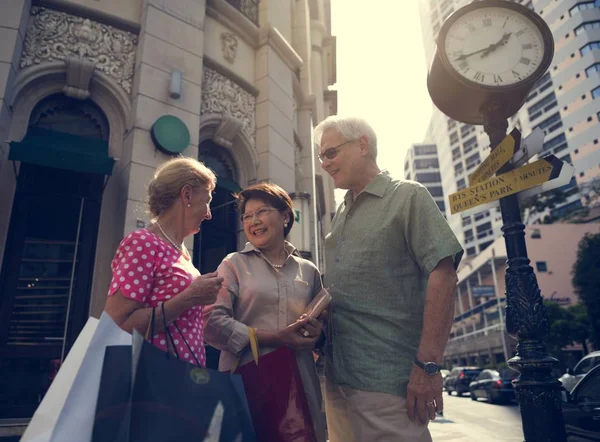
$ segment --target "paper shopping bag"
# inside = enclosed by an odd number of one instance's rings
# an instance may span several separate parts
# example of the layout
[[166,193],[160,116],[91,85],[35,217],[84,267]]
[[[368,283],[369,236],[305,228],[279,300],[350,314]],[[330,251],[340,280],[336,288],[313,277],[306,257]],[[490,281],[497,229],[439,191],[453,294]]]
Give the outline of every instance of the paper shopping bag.
[[[94,330],[90,340],[87,336],[91,333],[86,324],[85,333],[81,332],[80,336],[86,337],[87,341],[79,347],[75,344],[57,375],[48,393],[38,408],[44,431],[37,431],[41,427],[37,424],[30,430],[28,428],[22,440],[36,442],[89,442],[91,438],[96,405],[105,350],[108,345],[131,345],[132,336],[120,328],[107,313],[103,313]],[[68,385],[72,378],[70,387],[63,401],[52,395],[51,390],[62,388]],[[64,370],[72,352],[76,349],[74,361],[81,360],[78,367],[73,366],[68,370]],[[54,407],[55,419],[48,420],[45,411]],[[62,378],[64,382],[57,382]]]

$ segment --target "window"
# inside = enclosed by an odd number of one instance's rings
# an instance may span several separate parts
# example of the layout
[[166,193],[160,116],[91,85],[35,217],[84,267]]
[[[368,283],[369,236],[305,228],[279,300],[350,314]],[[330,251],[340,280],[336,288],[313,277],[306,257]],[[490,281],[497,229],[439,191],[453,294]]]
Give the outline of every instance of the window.
[[450,143],[453,144],[457,143],[459,140],[457,132],[453,132],[450,136]]
[[445,213],[445,205],[443,201],[436,201],[436,203],[438,206],[439,210],[443,213]]
[[451,119],[450,118],[447,122],[447,127],[449,131],[456,127],[456,121]]
[[560,113],[555,113],[555,114],[541,122],[537,127],[541,129],[546,131],[547,134],[559,128],[563,125]]
[[480,163],[481,162],[479,152],[475,152],[475,153],[466,159],[466,168],[469,169],[474,166]]
[[461,131],[461,137],[463,138],[470,134],[471,132],[475,131],[475,127],[471,125],[466,124],[462,126]]
[[586,69],[586,73],[587,77],[588,77],[595,72],[600,72],[600,63],[594,63]]
[[575,399],[576,402],[581,403],[598,403],[600,400],[600,371],[596,371],[582,380],[580,385],[577,390],[577,396]]
[[464,178],[462,178],[457,181],[457,189],[460,190],[464,189],[466,187],[466,183]]
[[434,158],[430,159],[419,159],[415,160],[415,165],[416,169],[424,169],[435,168],[439,168],[439,164],[438,159]]
[[455,175],[461,175],[464,171],[462,162],[455,165],[454,168]]
[[417,145],[419,146],[415,146],[415,154],[418,155],[426,155],[437,154],[437,146],[435,145]]
[[552,149],[562,150],[564,149],[557,149],[559,148],[564,145],[566,149],[567,143],[566,138],[564,134],[561,134],[544,143],[542,152],[544,152],[548,151]]
[[467,256],[472,256],[476,254],[476,249],[475,247],[471,247],[469,248],[468,248],[466,252],[467,254]]
[[473,136],[473,137],[467,140],[463,143],[463,150],[465,155],[471,151],[476,147],[477,147],[477,140],[475,136]]
[[491,222],[486,222],[476,227],[477,234],[478,233],[480,233],[485,232],[489,230],[491,230],[492,226],[491,227]]
[[569,10],[569,14],[572,16],[579,11],[588,9],[592,9],[595,7],[600,6],[600,0],[596,0],[594,1],[586,1],[580,2],[578,3]]
[[488,248],[494,241],[489,241],[482,243],[480,246],[480,252],[481,252]]
[[548,95],[533,105],[528,108],[528,112],[530,120],[533,120],[557,105],[555,93],[553,92]]
[[430,193],[433,197],[443,197],[443,191],[442,187],[438,186],[428,186],[427,188]]
[[417,173],[416,176],[415,180],[422,183],[434,183],[441,182],[441,177],[439,173]]
[[596,21],[585,22],[578,26],[574,31],[575,31],[575,35],[578,35],[586,30],[593,29],[599,29],[600,27],[600,20],[596,20]]
[[471,225],[472,222],[470,217],[465,217],[467,218],[462,218],[462,226],[464,227],[470,225]]
[[574,370],[573,374],[576,375],[583,375],[587,373],[594,367],[593,362],[594,362],[592,357],[587,357],[589,358],[585,358],[578,363]]
[[490,215],[489,211],[485,211],[487,212],[483,212],[477,213],[474,217],[474,221],[476,222],[483,219],[488,216]]
[[547,267],[547,263],[544,261],[537,261],[536,264],[536,268],[538,272],[546,272],[548,271]]
[[600,86],[597,87],[591,91],[592,96],[594,99],[600,96]]
[[591,52],[592,51],[600,49],[600,41],[595,41],[587,44],[580,48],[580,52],[581,56],[583,56]]
[[540,239],[541,237],[541,233],[540,229],[532,229],[531,238],[534,239]]
[[457,147],[452,150],[452,160],[454,161],[460,158],[461,154],[460,149],[460,147]]
[[467,239],[473,239],[473,230],[471,229],[469,229],[464,232],[466,240]]

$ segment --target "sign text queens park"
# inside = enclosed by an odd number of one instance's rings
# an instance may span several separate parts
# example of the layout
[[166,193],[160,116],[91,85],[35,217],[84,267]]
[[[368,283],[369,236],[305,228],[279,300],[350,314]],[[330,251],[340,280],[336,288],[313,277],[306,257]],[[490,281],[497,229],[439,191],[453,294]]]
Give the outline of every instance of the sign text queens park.
[[553,155],[548,155],[542,159],[508,172],[474,184],[470,187],[450,195],[450,199],[451,214],[462,212],[483,204],[489,203],[536,186],[553,179],[559,176],[563,163]]

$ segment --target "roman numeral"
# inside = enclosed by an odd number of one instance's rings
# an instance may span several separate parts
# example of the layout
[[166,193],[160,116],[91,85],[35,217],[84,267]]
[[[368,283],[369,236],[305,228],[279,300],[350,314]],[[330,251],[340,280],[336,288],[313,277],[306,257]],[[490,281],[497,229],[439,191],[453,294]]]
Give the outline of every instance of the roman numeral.
[[506,18],[506,19],[502,27],[504,28],[506,25],[509,19],[510,18]]
[[523,44],[522,47],[523,50],[527,50],[532,49],[533,45],[531,44]]
[[492,20],[489,18],[485,18],[487,19],[483,19],[483,26],[486,27],[490,27],[492,24]]
[[518,31],[515,35],[518,37],[522,35],[525,31],[523,28],[522,30]]
[[467,26],[470,32],[476,31],[475,30],[476,28],[471,24],[469,23],[468,22]]
[[469,68],[468,64],[465,60],[458,65],[459,69],[463,70],[468,70]]
[[520,80],[521,78],[521,74],[513,70],[512,69],[512,73],[514,77]]
[[478,71],[474,74],[474,79],[479,81],[484,82],[485,78],[485,75]]
[[523,57],[520,59],[520,63],[523,64],[528,65],[532,62],[531,61],[529,58]]
[[494,82],[497,83],[502,83],[503,81],[502,77],[499,75],[494,75]]

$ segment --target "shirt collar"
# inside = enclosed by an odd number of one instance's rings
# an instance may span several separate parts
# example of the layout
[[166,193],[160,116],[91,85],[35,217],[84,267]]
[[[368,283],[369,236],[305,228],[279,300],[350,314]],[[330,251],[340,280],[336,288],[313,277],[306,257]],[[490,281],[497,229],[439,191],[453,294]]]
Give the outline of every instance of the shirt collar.
[[[383,197],[388,186],[391,181],[391,176],[387,170],[382,170],[379,174],[370,181],[361,192],[369,193],[380,198]],[[348,190],[345,195],[344,200],[347,205],[353,202],[353,194],[351,190]]]
[[[289,255],[300,256],[299,252],[298,251],[290,242],[286,241],[284,243],[284,248],[285,250]],[[255,252],[261,254],[262,254],[261,250],[253,245],[249,242],[247,242],[244,248],[240,253],[244,253]]]

